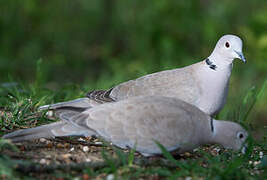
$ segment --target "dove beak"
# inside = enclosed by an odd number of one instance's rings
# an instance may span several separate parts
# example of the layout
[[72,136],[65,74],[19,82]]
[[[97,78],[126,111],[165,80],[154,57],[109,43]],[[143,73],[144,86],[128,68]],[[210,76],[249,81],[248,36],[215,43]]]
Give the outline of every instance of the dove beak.
[[238,58],[240,58],[245,64],[246,62],[246,60],[242,52],[236,51],[235,51],[238,56]]

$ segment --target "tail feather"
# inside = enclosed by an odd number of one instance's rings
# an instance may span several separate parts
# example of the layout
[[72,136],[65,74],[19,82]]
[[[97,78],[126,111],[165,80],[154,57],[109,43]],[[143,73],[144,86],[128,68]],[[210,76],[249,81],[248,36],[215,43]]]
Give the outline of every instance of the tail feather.
[[65,102],[55,103],[57,104],[46,105],[39,107],[39,108],[40,111],[44,110],[48,110],[48,111],[47,115],[51,117],[52,116],[59,117],[62,115],[60,114],[69,113],[73,113],[73,115],[81,112],[89,108],[91,108],[97,104],[97,102],[93,102],[88,98],[81,98],[77,99]]
[[76,108],[74,107],[81,108],[88,108],[92,107],[91,103],[89,98],[81,98],[73,100],[70,101],[62,102],[54,104],[46,105],[39,107],[39,110],[52,110],[65,107],[72,107]]
[[89,129],[73,125],[73,124],[67,122],[61,121],[33,128],[18,130],[14,132],[5,135],[1,138],[8,139],[9,139],[13,142],[16,142],[32,140],[42,138],[47,138],[49,139],[62,136],[90,136],[95,135],[95,132],[89,130]]
[[87,108],[71,107],[67,107],[67,106],[65,107],[61,107],[54,110],[54,116],[55,116],[61,119],[62,120],[64,120],[60,117],[63,115],[74,116],[78,114],[79,114],[87,109]]

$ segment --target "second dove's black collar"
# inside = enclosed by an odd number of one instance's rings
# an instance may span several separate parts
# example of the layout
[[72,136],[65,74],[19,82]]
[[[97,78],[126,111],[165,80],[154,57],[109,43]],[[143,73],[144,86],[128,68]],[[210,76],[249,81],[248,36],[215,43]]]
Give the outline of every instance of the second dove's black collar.
[[213,63],[213,62],[209,60],[209,59],[208,57],[205,61],[207,65],[208,65],[210,69],[215,70],[216,70],[217,66],[214,64]]
[[214,127],[213,118],[210,118],[210,122],[211,132],[214,133]]

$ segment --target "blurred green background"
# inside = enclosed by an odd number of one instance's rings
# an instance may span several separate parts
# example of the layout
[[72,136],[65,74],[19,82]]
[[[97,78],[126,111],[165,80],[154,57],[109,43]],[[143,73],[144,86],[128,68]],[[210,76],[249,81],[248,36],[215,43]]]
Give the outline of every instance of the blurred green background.
[[[210,54],[218,39],[225,34],[236,34],[244,40],[244,47],[243,51],[247,59],[246,65],[239,60],[235,60],[230,86],[228,101],[223,111],[218,118],[223,119],[229,118],[238,120],[243,109],[247,110],[251,106],[244,102],[245,97],[254,86],[256,92],[267,78],[267,0],[248,1],[244,0],[227,0],[223,1],[201,0],[197,1],[181,0],[161,0],[153,1],[131,0],[24,0],[0,0],[0,83],[4,86],[6,82],[14,81],[26,84],[35,83],[37,71],[42,71],[42,88],[48,89],[54,92],[58,91],[70,84],[75,84],[83,93],[98,88],[108,88],[121,82],[157,71],[185,66],[202,60]],[[248,118],[252,123],[255,130],[267,125],[267,95],[266,89],[257,101]],[[36,68],[37,60],[42,58],[41,69]],[[263,129],[260,134],[266,133]]]

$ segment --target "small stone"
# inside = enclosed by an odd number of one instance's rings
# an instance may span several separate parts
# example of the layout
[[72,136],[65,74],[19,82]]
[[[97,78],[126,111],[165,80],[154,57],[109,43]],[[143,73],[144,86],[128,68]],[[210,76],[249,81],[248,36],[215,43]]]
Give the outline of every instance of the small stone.
[[67,148],[71,145],[69,143],[65,143],[64,146],[64,148]]
[[67,159],[69,159],[72,155],[68,153],[67,154],[63,154],[62,157],[62,158]]
[[86,158],[85,161],[87,162],[91,162],[91,159],[90,158]]
[[45,114],[49,117],[52,117],[53,115],[53,111],[49,111]]
[[187,157],[190,157],[192,155],[188,152],[186,152],[183,154]]
[[254,161],[253,165],[256,166],[262,162],[260,161]]
[[51,155],[46,155],[45,158],[47,159],[51,159],[52,158]]
[[60,143],[55,146],[58,148],[64,148],[64,145]]
[[83,149],[84,152],[88,152],[89,151],[89,147],[88,146],[84,146]]
[[222,150],[218,147],[217,147],[213,149],[218,153]]
[[42,143],[46,142],[47,140],[45,138],[41,138],[38,140]]
[[79,138],[78,141],[80,141],[84,142],[86,141],[82,138]]
[[46,164],[48,162],[44,159],[41,159],[40,162],[40,164]]
[[53,143],[51,141],[46,139],[45,143],[46,141],[46,145],[47,144]]
[[106,178],[106,180],[114,180],[114,175],[113,174],[109,174]]
[[74,151],[75,150],[73,146],[69,151],[70,152]]
[[261,151],[260,150],[259,155],[260,159],[264,158],[263,157],[263,152]]
[[192,180],[192,177],[186,177],[185,180]]
[[51,142],[46,145],[48,149],[49,148],[52,148],[53,146],[53,144]]
[[104,143],[100,142],[95,142],[96,145],[102,145]]
[[92,137],[90,136],[82,138],[86,141],[88,141],[92,140]]
[[89,180],[90,178],[88,174],[83,174],[82,176],[82,180]]

